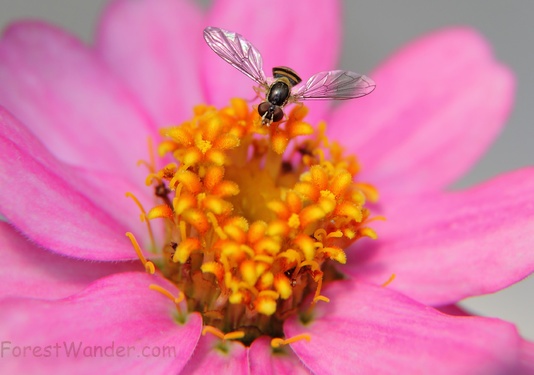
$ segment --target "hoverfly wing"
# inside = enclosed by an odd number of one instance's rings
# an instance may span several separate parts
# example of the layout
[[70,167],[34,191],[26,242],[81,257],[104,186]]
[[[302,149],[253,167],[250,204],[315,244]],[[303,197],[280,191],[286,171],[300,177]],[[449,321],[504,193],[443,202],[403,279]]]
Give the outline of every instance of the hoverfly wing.
[[265,75],[262,66],[263,65],[262,58],[258,50],[240,34],[215,27],[206,27],[204,30],[204,38],[209,47],[224,60],[249,77],[261,85],[267,85]]
[[361,97],[370,94],[375,88],[375,82],[367,76],[348,71],[338,70],[333,71],[329,71],[317,73],[308,80],[305,85],[298,89],[293,96],[296,100],[317,100],[324,99],[343,100]]

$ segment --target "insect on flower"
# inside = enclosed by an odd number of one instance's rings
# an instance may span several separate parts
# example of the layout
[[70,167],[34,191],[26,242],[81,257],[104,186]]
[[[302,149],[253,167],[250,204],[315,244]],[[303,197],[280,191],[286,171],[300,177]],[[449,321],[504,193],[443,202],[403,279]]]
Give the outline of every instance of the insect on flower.
[[209,47],[224,60],[259,84],[257,93],[265,93],[266,100],[258,105],[258,112],[262,118],[262,125],[269,125],[273,122],[281,121],[284,116],[283,109],[285,105],[306,100],[343,100],[361,97],[371,93],[375,87],[375,83],[369,77],[349,71],[339,70],[326,71],[315,74],[302,86],[293,93],[292,88],[299,84],[302,80],[294,70],[285,66],[273,67],[273,78],[266,78],[262,67],[263,63],[261,55],[257,49],[240,34],[215,27],[207,27],[204,31],[204,37]]

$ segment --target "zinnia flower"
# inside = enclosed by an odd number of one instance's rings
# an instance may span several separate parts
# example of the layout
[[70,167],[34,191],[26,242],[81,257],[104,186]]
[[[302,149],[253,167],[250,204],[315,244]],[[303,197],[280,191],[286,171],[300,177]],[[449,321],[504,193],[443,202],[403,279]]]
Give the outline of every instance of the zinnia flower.
[[[0,327],[2,373],[318,373],[402,373],[491,374],[530,373],[534,370],[534,345],[521,339],[513,325],[497,319],[468,316],[453,305],[465,297],[494,292],[527,277],[534,268],[534,170],[523,168],[464,191],[446,192],[445,188],[472,166],[503,125],[512,103],[514,81],[508,69],[495,61],[486,42],[474,31],[463,28],[444,29],[411,43],[370,74],[379,87],[372,95],[334,107],[325,102],[304,107],[286,108],[289,121],[266,128],[259,125],[257,113],[243,100],[253,97],[252,82],[219,59],[201,40],[204,26],[215,25],[240,32],[260,48],[267,67],[281,63],[292,67],[306,78],[319,71],[334,68],[339,46],[339,7],[334,1],[257,3],[218,0],[206,14],[185,0],[113,0],[104,13],[93,49],[55,27],[37,22],[19,22],[6,30],[0,43],[0,140],[1,144],[0,211],[7,221],[0,224],[2,249]],[[155,160],[146,140],[153,139],[164,158]],[[149,171],[135,164],[141,158]],[[152,224],[151,238],[145,222]]]

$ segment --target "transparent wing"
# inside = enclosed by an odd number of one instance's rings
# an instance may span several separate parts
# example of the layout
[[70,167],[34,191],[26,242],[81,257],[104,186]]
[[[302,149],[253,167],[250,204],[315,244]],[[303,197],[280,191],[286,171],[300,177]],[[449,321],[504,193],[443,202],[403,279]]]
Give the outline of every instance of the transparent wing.
[[261,85],[266,85],[266,78],[263,71],[262,64],[262,58],[258,50],[240,34],[214,27],[206,27],[204,30],[204,38],[209,47],[224,60],[249,77]]
[[311,77],[304,86],[300,87],[292,97],[296,100],[314,100],[326,99],[343,100],[361,97],[371,93],[375,88],[375,83],[369,77],[349,71],[335,70],[331,71],[321,72]]

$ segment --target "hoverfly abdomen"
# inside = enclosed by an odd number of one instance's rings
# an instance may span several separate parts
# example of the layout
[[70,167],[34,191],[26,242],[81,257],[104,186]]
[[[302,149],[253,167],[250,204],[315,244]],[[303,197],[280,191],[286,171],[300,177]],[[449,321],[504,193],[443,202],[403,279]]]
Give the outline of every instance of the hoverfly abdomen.
[[302,80],[294,70],[288,67],[282,66],[278,66],[280,67],[274,67],[273,70],[273,77],[276,79],[284,77],[288,79],[291,85],[291,86],[295,86],[301,82],[302,82]]

